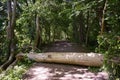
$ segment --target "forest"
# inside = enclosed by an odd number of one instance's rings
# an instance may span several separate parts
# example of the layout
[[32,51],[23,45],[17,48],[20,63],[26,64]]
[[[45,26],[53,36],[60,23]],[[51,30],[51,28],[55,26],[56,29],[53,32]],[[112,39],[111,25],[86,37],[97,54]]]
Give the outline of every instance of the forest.
[[[90,69],[98,70],[107,71],[109,75],[109,79],[107,80],[120,80],[120,10],[119,6],[120,4],[120,0],[0,0],[0,80],[22,80],[22,75],[37,61],[62,63],[76,65],[84,65],[90,67]],[[80,53],[75,53],[73,57],[73,55],[71,50],[72,50],[74,46],[74,52],[77,52],[77,47],[81,48],[82,53],[84,54],[92,52],[95,56],[94,59],[96,60],[94,63],[88,61],[93,61],[95,61],[88,56],[82,57],[84,59],[79,59],[78,55],[79,56],[83,55]],[[45,53],[46,47],[55,51],[55,50],[52,46],[57,44],[58,43],[64,49],[69,49],[70,52],[55,52]],[[55,55],[55,59],[51,61],[48,59],[43,60],[43,56],[47,56],[49,58],[54,58]],[[79,60],[85,60],[87,58],[88,62],[84,63],[81,62],[79,64]],[[102,55],[103,62],[99,61],[99,54]],[[65,56],[69,56],[69,61],[63,60],[67,57]],[[39,58],[38,55],[43,55]],[[69,45],[73,45],[69,48]],[[30,58],[34,59],[32,60],[28,59]],[[63,47],[64,43],[66,45]],[[93,80],[95,79],[91,79],[89,80]],[[54,79],[49,79],[52,80]]]

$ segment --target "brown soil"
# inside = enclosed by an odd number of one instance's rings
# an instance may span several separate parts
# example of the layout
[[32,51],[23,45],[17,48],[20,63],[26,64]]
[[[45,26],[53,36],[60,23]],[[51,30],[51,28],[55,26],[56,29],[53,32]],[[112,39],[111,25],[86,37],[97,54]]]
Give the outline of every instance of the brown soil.
[[85,47],[81,46],[81,45],[76,43],[72,43],[68,41],[57,41],[55,42],[50,44],[46,46],[45,46],[43,51],[46,52],[87,52],[87,48],[86,50]]
[[[50,63],[34,63],[32,67],[23,75],[23,80],[108,80],[108,73],[106,72],[100,71],[102,72],[90,72],[92,71],[88,70],[88,67],[75,65],[60,64]],[[71,43],[67,41],[58,41],[54,43],[53,43],[50,45],[46,47],[45,46],[44,52],[86,52],[86,50],[82,47],[79,45],[75,43]]]

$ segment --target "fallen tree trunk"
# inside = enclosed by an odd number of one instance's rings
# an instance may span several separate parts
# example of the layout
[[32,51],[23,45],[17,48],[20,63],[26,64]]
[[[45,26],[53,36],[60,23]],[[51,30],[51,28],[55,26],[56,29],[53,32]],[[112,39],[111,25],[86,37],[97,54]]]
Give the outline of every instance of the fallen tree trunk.
[[[99,66],[102,66],[103,64],[103,55],[102,54],[94,53],[71,53],[73,52],[69,53],[62,53],[58,52],[54,53],[56,52],[53,52],[49,53],[42,53],[36,54],[38,53],[32,53],[26,54],[26,55],[29,59],[33,60],[37,62],[51,62],[58,63],[73,64],[79,65],[90,66],[97,66],[95,67]],[[15,57],[18,58],[25,56],[25,55],[25,54],[19,54]]]

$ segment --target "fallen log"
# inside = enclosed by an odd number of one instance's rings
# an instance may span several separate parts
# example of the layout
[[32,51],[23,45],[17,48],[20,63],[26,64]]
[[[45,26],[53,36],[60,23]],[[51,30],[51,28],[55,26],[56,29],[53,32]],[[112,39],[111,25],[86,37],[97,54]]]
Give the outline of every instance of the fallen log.
[[[62,52],[64,53],[58,52],[53,52],[49,53],[32,53],[26,54],[26,58],[27,56],[28,58],[37,62],[51,62],[58,63],[73,64],[79,65],[90,66],[97,66],[95,67],[99,66],[98,67],[103,65],[103,55],[102,54],[94,53],[71,53],[73,52],[69,53],[65,52],[66,53]],[[25,56],[25,54],[19,54],[15,57],[18,58],[20,58]]]

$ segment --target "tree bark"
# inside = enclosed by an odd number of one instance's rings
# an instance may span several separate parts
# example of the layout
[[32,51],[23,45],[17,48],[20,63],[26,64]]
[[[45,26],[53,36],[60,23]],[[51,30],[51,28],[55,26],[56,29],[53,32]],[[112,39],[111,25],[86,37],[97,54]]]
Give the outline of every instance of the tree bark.
[[40,29],[41,31],[40,26],[40,20],[38,19],[40,19],[38,15],[36,17],[36,39],[34,45],[34,49],[38,48],[41,44],[41,32]]
[[87,24],[86,33],[85,40],[85,44],[88,45],[89,33],[90,29],[89,22],[89,10],[87,13],[87,22],[86,20]]
[[107,5],[108,0],[105,0],[103,11],[101,23],[101,33],[100,34],[102,35],[104,31],[105,28],[104,21],[105,12]]
[[[71,64],[80,65],[89,66],[93,66],[98,67],[103,65],[103,55],[102,54],[94,53],[67,53],[53,52],[55,53],[52,52],[50,53],[38,53],[40,54],[31,53],[26,55],[28,58],[37,62],[49,62],[58,63]],[[19,58],[25,56],[25,54],[19,54],[15,57]]]
[[85,31],[84,18],[82,10],[78,17],[78,24],[79,28],[78,26],[79,34],[79,40],[81,44],[84,44],[85,42]]
[[1,69],[6,69],[12,62],[15,57],[15,52],[16,46],[15,39],[14,35],[15,36],[14,32],[14,28],[16,23],[15,24],[16,18],[16,5],[17,1],[15,0],[13,2],[14,6],[13,4],[13,9],[11,3],[13,1],[9,0],[7,1],[8,15],[8,22],[7,31],[6,29],[7,33],[8,47],[8,52],[9,56],[7,57],[9,57],[7,61],[1,66]]
[[8,15],[8,25],[6,30],[7,34],[7,38],[8,42],[7,40],[8,44],[8,51],[7,60],[9,58],[10,54],[11,41],[12,38],[11,37],[12,34],[10,33],[12,32],[11,29],[12,17],[12,11],[11,4],[11,0],[8,0],[7,3]]

